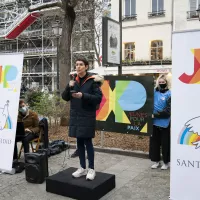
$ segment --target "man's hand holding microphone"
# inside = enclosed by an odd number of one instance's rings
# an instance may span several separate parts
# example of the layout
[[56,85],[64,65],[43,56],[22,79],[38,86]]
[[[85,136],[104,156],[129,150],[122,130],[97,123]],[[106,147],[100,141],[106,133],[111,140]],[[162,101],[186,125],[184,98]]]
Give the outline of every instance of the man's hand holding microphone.
[[[71,91],[72,97],[76,98],[81,99],[83,95],[81,92],[76,92],[75,90],[71,90],[70,93]],[[75,84],[75,81],[74,80],[70,80],[69,84],[70,88],[73,88]]]

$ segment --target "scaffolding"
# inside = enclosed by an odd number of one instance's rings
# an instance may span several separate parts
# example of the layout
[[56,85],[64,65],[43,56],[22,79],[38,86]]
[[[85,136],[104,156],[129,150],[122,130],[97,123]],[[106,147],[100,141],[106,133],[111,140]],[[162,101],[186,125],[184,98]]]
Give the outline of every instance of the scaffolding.
[[[62,25],[63,13],[59,7],[53,8],[51,10],[47,9],[31,13],[27,11],[29,6],[37,6],[40,4],[49,4],[47,3],[57,1],[55,0],[0,0],[0,52],[5,53],[24,52],[24,58],[22,80],[22,85],[29,88],[35,87],[52,91],[56,89],[57,81],[57,61],[56,63],[57,56],[58,36],[53,33],[52,26],[57,20]],[[87,27],[87,20],[83,17],[84,13],[77,8],[77,21],[81,22],[78,30],[75,25],[72,41],[73,49],[72,47],[71,67],[73,70],[73,63],[75,59],[81,55],[89,59],[91,65],[93,65],[94,59],[94,51],[89,39],[89,35],[93,34],[93,29]],[[92,9],[90,9],[91,13]]]

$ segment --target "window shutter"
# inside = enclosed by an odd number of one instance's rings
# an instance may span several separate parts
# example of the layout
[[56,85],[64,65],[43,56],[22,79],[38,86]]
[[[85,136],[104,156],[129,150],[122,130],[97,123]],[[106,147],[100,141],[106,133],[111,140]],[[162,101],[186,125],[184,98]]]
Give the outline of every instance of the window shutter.
[[136,0],[131,0],[131,15],[135,15],[136,13]]
[[196,11],[197,7],[197,0],[190,0],[190,11]]
[[152,12],[156,12],[157,10],[157,1],[159,0],[152,0]]
[[130,0],[125,0],[125,16],[130,16]]
[[158,0],[158,11],[160,11],[164,10],[164,0]]

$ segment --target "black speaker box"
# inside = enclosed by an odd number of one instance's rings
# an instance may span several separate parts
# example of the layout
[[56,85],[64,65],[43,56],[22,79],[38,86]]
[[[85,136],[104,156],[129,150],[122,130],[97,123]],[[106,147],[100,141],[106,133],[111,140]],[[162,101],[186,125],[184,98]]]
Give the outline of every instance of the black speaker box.
[[25,174],[27,182],[34,183],[43,183],[47,174],[46,170],[47,166],[46,154],[44,153],[26,153],[25,156]]
[[45,172],[46,172],[45,176],[48,177],[49,175],[48,164],[48,160],[49,154],[48,156],[49,152],[48,154],[49,150],[47,149],[37,149],[39,150],[35,153],[44,154],[45,154],[45,160],[46,158],[45,165],[46,163]]

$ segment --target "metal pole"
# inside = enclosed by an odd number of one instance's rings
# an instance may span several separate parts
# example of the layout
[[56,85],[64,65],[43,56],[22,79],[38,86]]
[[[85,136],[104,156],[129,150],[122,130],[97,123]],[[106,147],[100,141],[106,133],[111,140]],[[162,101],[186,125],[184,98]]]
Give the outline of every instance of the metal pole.
[[42,22],[41,20],[42,24],[42,88],[44,91],[44,74],[45,76],[44,69],[44,34],[43,36],[44,32],[44,20],[42,16]]
[[60,86],[59,88],[60,83],[58,82],[60,82],[59,79],[59,37],[57,37],[57,91],[59,95]]
[[122,0],[119,0],[119,16],[120,30],[120,65],[118,67],[118,75],[122,75]]

